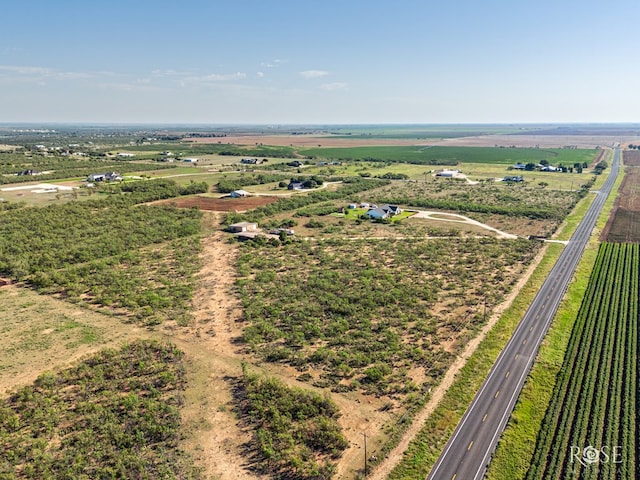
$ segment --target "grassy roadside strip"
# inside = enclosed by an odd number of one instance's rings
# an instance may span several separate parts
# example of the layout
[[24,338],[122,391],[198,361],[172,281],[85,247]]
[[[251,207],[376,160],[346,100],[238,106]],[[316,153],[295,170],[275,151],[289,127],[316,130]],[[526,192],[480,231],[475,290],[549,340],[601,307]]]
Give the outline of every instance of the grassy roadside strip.
[[[550,271],[563,250],[563,246],[559,244],[548,244],[546,254],[514,302],[505,312],[458,374],[455,382],[446,393],[442,401],[405,452],[403,460],[391,473],[388,478],[395,479],[426,477],[474,396],[484,380],[500,352],[505,345]],[[558,237],[562,239],[570,237],[592,202],[594,196],[590,195],[581,200],[567,220]],[[597,232],[602,230],[614,201],[613,196],[606,203],[596,227]],[[529,457],[523,456],[527,462],[534,450],[531,445]],[[620,174],[614,189],[616,191],[622,176]],[[541,422],[545,410],[542,410],[538,424]],[[568,333],[564,345],[568,341]],[[563,362],[561,357],[558,362]]]
[[[597,221],[595,230],[582,258],[572,281],[556,315],[550,329],[541,346],[535,363],[530,373],[494,455],[486,477],[491,480],[507,479],[516,480],[525,478],[535,447],[538,433],[552,394],[558,372],[562,366],[566,349],[591,273],[598,252],[599,242],[598,237],[610,214],[624,176],[622,172],[617,178],[613,190],[613,194],[607,200]],[[572,225],[573,221],[566,224]]]
[[[581,201],[574,209],[571,215],[569,215],[563,224],[561,230],[555,238],[559,240],[569,240],[571,236],[584,216],[591,204],[591,200],[587,202]],[[622,181],[622,175],[619,175],[613,189],[614,195],[608,199],[603,208],[603,212],[609,212],[610,211],[618,189]],[[601,175],[596,178],[592,191],[601,188],[608,175]],[[612,163],[613,159],[613,154],[611,150],[605,153],[604,158],[607,162]],[[597,224],[597,228],[601,230],[605,223],[609,213],[607,213],[601,226]],[[593,199],[594,194],[589,194],[587,198]],[[603,218],[601,214],[599,221]]]

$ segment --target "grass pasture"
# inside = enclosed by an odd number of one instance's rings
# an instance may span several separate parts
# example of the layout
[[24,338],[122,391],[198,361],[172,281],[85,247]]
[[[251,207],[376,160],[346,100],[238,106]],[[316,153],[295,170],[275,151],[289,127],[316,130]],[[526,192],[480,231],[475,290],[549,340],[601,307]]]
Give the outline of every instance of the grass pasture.
[[563,164],[567,166],[584,162],[591,164],[599,151],[595,150],[516,148],[484,147],[451,147],[431,146],[427,147],[413,146],[377,146],[375,147],[326,148],[313,148],[300,150],[301,154],[316,160],[321,159],[349,161],[360,160],[369,160],[399,162],[428,165],[457,165],[467,163],[480,163],[493,164],[538,163],[545,158],[551,165]]
[[0,350],[0,393],[19,385],[33,381],[42,371],[65,365],[97,349],[117,345],[122,342],[149,335],[144,331],[131,325],[122,324],[117,318],[96,312],[89,311],[82,307],[14,285],[0,286],[0,316],[3,320],[0,329],[0,343],[4,346]]

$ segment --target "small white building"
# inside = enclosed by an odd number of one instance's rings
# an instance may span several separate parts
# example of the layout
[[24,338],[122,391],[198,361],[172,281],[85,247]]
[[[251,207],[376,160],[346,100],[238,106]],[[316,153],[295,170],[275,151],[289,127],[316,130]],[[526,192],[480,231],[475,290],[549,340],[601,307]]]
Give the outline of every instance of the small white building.
[[457,176],[460,172],[459,170],[443,170],[437,173],[436,172],[436,176],[447,178],[452,178]]
[[192,158],[188,157],[183,159],[184,163],[198,163],[199,160],[196,158]]
[[235,198],[240,198],[250,196],[250,193],[244,190],[235,190],[230,193],[230,197]]
[[228,226],[228,230],[233,233],[253,232],[257,232],[258,227],[257,223],[247,222],[241,222],[233,224]]

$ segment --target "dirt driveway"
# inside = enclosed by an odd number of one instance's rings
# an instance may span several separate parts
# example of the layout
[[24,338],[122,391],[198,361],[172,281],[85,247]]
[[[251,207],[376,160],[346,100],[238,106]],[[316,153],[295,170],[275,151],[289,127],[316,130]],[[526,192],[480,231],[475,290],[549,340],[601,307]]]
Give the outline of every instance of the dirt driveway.
[[470,224],[497,233],[499,238],[515,239],[519,236],[505,232],[462,215],[450,213],[444,213],[436,211],[416,211],[415,215],[413,215],[413,218],[421,218],[435,220]]

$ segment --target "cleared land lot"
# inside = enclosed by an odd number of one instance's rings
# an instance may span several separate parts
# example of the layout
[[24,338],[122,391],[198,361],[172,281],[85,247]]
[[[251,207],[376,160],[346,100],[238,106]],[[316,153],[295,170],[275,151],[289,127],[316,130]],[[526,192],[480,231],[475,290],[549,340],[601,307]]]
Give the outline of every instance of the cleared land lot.
[[634,151],[625,151],[623,155],[625,167],[625,175],[611,216],[601,235],[602,241],[617,242],[636,242],[640,241],[640,152]]
[[228,197],[218,198],[213,198],[197,196],[193,197],[169,200],[157,203],[172,204],[180,208],[189,208],[196,207],[202,210],[221,212],[241,212],[276,202],[279,198],[278,197],[262,196],[239,198],[232,198]]

